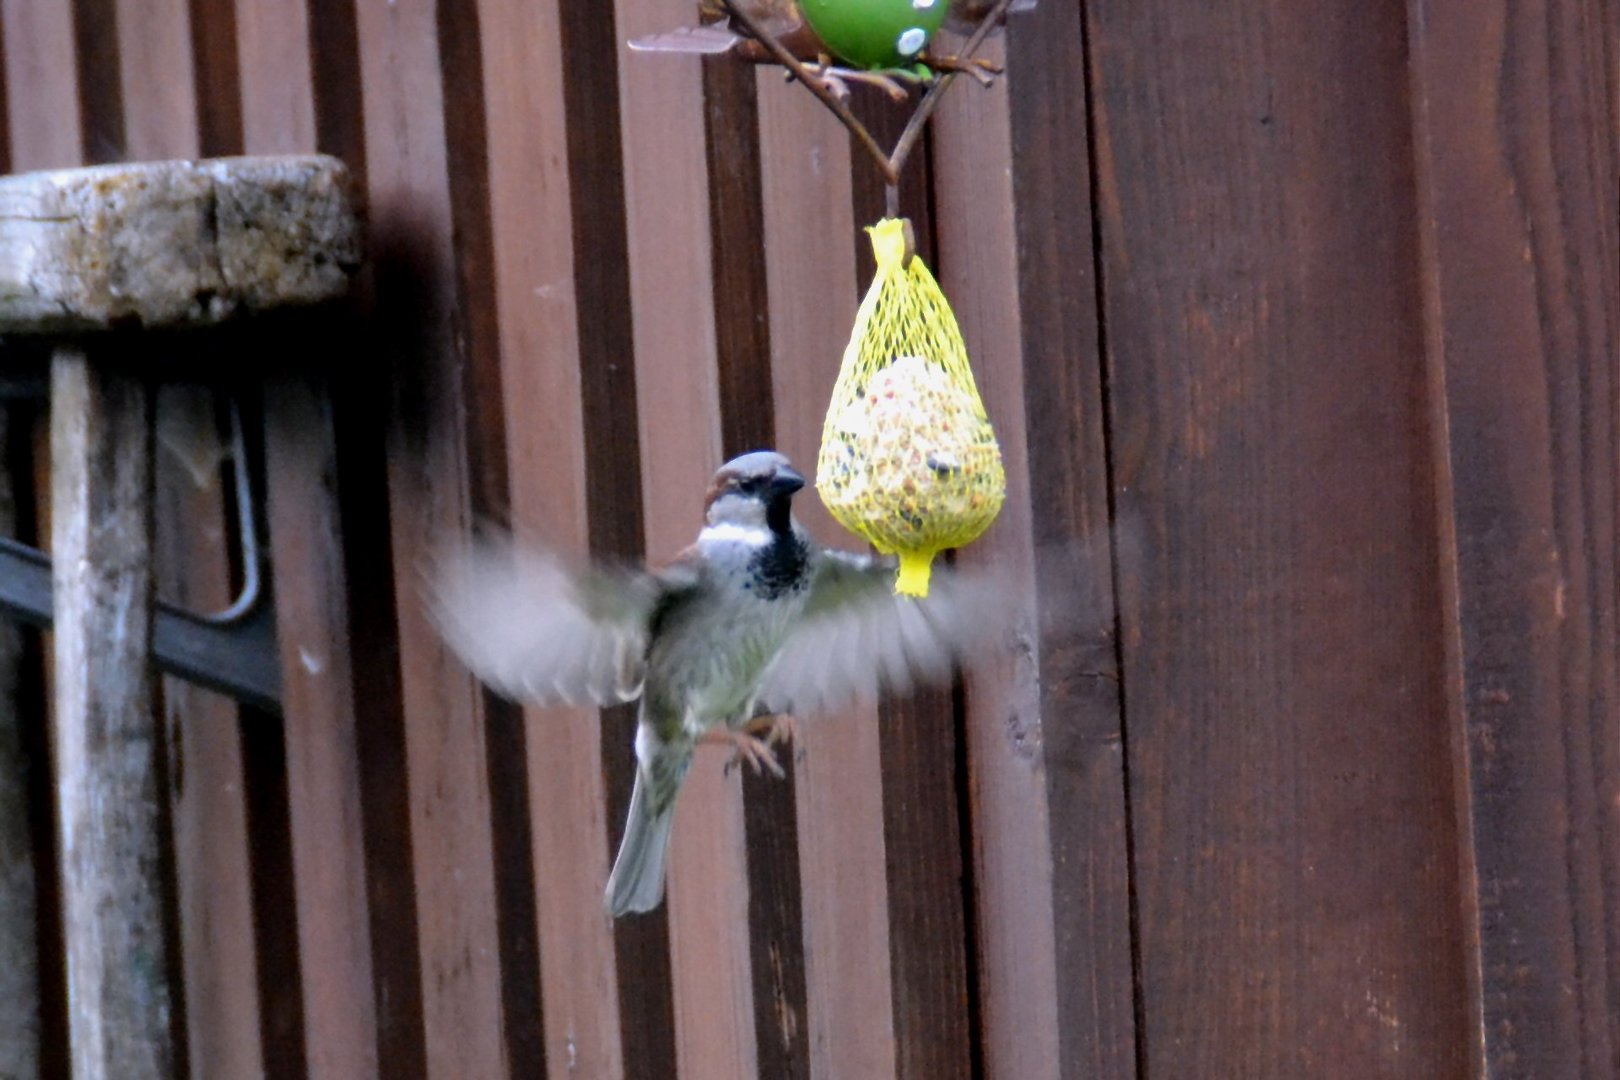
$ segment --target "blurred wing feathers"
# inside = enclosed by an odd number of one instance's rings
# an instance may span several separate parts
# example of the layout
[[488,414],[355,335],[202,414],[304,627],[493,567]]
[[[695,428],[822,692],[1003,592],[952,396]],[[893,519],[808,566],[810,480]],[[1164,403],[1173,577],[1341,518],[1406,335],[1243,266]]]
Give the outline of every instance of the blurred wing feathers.
[[834,710],[854,700],[873,699],[883,693],[902,691],[918,683],[940,682],[950,678],[954,663],[978,647],[992,644],[1010,625],[1011,607],[1004,582],[982,575],[938,572],[927,597],[916,599],[894,595],[894,561],[827,551],[818,566],[802,623],[793,632],[765,676],[759,700],[765,710],[803,715]]
[[505,697],[542,704],[607,704],[630,700],[640,694],[649,620],[672,584],[648,573],[626,569],[571,570],[551,553],[505,543],[483,542],[443,561],[432,591],[429,607],[444,637],[468,668]]

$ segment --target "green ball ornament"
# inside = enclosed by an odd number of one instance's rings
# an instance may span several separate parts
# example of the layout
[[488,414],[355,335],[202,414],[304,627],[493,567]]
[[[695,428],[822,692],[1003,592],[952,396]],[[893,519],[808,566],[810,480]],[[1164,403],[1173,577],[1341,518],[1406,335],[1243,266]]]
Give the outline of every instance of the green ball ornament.
[[948,0],[801,0],[802,10],[811,27],[830,51],[849,66],[871,70],[893,69],[912,65],[931,37],[942,25],[947,13]]

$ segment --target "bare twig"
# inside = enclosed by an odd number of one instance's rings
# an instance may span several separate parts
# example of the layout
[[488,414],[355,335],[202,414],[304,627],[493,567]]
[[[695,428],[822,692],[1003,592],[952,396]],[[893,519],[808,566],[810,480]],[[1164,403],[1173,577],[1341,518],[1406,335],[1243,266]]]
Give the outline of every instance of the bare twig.
[[[719,0],[727,12],[743,26],[747,33],[762,45],[827,108],[838,118],[876,162],[885,182],[886,217],[897,217],[901,172],[925,125],[937,108],[944,93],[960,72],[960,68],[939,73],[908,121],[892,153],[885,155],[868,130],[853,114],[846,104],[776,38],[768,34],[732,0]],[[956,58],[965,65],[996,26],[1003,22],[1013,0],[999,0],[966,41]]]
[[725,9],[799,81],[816,96],[818,100],[836,116],[873,158],[887,183],[897,183],[898,177],[892,168],[888,157],[867,129],[835,94],[779,41],[766,32],[731,0],[720,0]]
[[[960,71],[953,70],[941,73],[927,92],[907,123],[892,153],[887,160],[889,171],[898,178],[910,153],[918,140],[925,125],[936,109],[944,93],[954,81]],[[1013,0],[1000,0],[977,26],[958,54],[958,61],[971,61],[973,55],[994,28],[1004,20]]]

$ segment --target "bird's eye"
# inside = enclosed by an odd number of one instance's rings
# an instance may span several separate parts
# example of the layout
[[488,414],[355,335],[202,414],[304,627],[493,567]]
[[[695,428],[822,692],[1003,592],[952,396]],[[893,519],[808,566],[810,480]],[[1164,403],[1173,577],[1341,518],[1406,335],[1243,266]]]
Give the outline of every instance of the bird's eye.
[[751,477],[739,481],[737,486],[740,492],[746,494],[757,494],[761,489],[763,481],[758,477]]

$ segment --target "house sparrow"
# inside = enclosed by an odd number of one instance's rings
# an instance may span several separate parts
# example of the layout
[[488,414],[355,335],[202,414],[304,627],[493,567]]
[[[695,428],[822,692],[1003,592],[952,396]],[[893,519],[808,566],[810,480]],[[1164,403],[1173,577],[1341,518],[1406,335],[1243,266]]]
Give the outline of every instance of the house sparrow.
[[705,523],[695,543],[661,569],[567,568],[552,554],[505,543],[484,543],[449,559],[435,584],[430,607],[445,638],[472,671],[504,696],[536,703],[603,704],[641,699],[634,747],[638,765],[623,841],[606,887],[605,908],[614,916],[651,910],[661,901],[674,801],[700,741],[732,745],[738,758],[780,773],[769,746],[785,731],[780,714],[826,710],[858,697],[950,676],[953,660],[1000,629],[993,614],[1005,608],[1006,587],[983,576],[943,574],[924,601],[895,596],[893,561],[818,548],[791,515],[791,498],[806,482],[781,454],[760,450],[730,460],[716,472],[705,500]]

